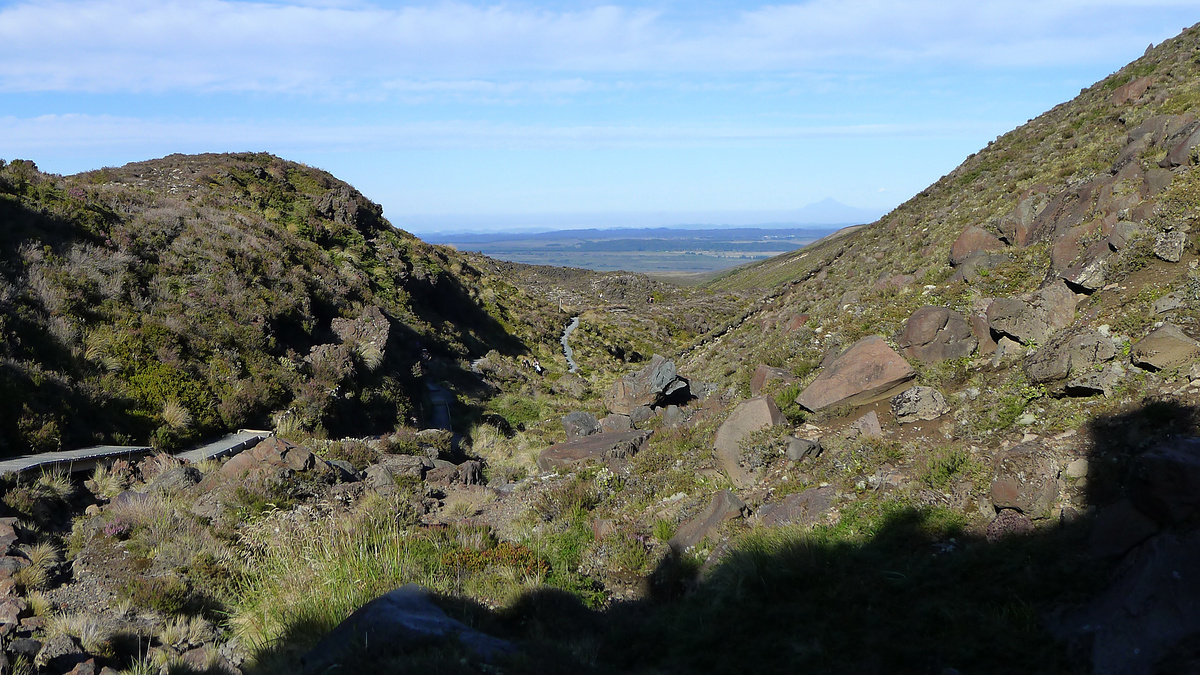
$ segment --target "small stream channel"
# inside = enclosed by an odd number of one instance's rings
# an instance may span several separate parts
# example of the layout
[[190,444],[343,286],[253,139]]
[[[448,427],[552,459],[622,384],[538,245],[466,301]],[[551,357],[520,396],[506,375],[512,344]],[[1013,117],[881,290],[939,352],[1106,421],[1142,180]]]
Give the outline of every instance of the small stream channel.
[[577,365],[573,358],[573,351],[568,342],[569,335],[579,326],[580,320],[579,316],[572,317],[571,322],[564,330],[560,341],[563,347],[565,357],[569,368],[569,372],[573,373],[577,372]]

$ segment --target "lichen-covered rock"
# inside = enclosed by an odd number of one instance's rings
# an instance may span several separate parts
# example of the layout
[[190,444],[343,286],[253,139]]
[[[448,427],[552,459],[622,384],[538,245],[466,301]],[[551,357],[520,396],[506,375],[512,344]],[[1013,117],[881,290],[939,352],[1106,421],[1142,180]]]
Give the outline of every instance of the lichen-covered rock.
[[916,374],[908,363],[902,357],[889,347],[884,339],[878,336],[869,336],[860,340],[831,362],[811,384],[796,399],[796,403],[811,411],[818,411],[835,405],[852,404],[864,404],[890,396],[907,387]]
[[563,416],[561,420],[566,436],[567,440],[572,440],[590,435],[601,431],[600,424],[593,415],[582,411],[575,411]]
[[1153,252],[1155,256],[1165,261],[1175,263],[1181,260],[1186,240],[1186,236],[1183,232],[1175,231],[1163,232],[1156,237],[1153,247]]
[[998,455],[990,493],[993,505],[997,509],[1008,508],[1017,509],[1034,520],[1047,517],[1059,493],[1058,478],[1059,469],[1057,460],[1039,441],[1019,444]]
[[891,410],[898,423],[907,423],[924,420],[933,420],[949,412],[950,408],[943,395],[935,388],[924,386],[915,386],[891,398],[890,406]]

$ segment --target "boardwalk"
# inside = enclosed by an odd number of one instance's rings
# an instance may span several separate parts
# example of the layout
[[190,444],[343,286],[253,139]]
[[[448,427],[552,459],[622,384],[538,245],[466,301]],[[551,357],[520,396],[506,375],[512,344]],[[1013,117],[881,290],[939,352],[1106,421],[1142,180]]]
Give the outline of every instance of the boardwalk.
[[[11,473],[21,473],[32,470],[63,469],[72,473],[92,470],[98,464],[109,463],[118,459],[139,457],[150,453],[154,450],[147,446],[98,446],[81,449],[37,454],[0,460],[0,475]],[[175,455],[181,459],[193,464],[208,459],[229,456],[255,445],[273,433],[268,431],[240,430],[236,433],[209,444]]]

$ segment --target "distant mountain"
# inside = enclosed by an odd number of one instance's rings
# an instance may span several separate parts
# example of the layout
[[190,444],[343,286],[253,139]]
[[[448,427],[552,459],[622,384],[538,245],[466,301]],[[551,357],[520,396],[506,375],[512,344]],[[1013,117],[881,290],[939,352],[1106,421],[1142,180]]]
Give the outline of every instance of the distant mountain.
[[795,211],[793,217],[786,220],[799,224],[842,224],[846,225],[861,224],[872,222],[884,215],[885,211],[877,209],[867,209],[852,207],[839,202],[831,198],[827,198],[821,201],[805,206]]

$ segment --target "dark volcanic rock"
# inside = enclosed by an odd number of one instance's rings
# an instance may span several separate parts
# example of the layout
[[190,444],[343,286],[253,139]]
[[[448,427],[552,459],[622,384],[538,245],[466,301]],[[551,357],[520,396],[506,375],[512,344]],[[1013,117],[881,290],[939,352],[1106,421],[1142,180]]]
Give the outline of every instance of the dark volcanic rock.
[[1186,520],[1200,511],[1200,438],[1180,438],[1171,440],[1144,453],[1137,460],[1136,478],[1131,496],[1139,509],[1161,523],[1176,523]]
[[750,391],[752,396],[759,396],[762,392],[764,386],[769,382],[773,380],[780,380],[786,383],[791,383],[797,381],[797,378],[788,371],[781,368],[776,368],[763,364],[759,364],[756,368],[750,382]]

